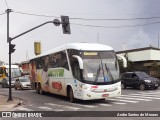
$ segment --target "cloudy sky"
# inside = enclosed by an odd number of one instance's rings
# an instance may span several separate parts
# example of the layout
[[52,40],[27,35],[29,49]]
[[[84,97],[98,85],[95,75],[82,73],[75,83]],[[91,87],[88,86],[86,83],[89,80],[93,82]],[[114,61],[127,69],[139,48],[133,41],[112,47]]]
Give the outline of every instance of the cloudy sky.
[[61,26],[57,27],[51,24],[48,24],[31,32],[20,37],[12,41],[13,44],[16,44],[16,51],[12,55],[12,63],[24,61],[34,56],[34,42],[38,41],[42,43],[42,52],[49,50],[57,46],[68,43],[77,42],[97,42],[109,45],[115,49],[115,51],[119,51],[125,49],[130,49],[146,47],[151,46],[158,47],[158,36],[160,25],[160,0],[0,0],[0,60],[8,63],[8,45],[6,36],[7,30],[7,18],[6,14],[3,14],[8,7],[14,11],[10,13],[10,37],[13,37],[31,28],[48,21],[51,21],[56,18],[60,19],[60,15],[65,15],[69,16],[71,25],[71,35],[67,35],[63,34]]

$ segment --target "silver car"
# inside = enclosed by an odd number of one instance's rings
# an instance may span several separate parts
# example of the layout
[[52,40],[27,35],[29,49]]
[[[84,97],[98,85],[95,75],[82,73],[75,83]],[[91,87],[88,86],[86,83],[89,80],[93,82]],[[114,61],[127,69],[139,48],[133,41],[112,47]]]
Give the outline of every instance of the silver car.
[[22,90],[23,89],[31,89],[31,86],[29,77],[24,77],[26,76],[22,77],[18,77],[20,78],[16,79],[15,84],[15,89],[19,89],[18,88]]

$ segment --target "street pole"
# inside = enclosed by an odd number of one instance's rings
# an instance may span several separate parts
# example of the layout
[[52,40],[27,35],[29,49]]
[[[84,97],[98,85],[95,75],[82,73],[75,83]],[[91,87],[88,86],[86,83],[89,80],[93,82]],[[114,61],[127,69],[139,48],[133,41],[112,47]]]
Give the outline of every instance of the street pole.
[[[19,37],[32,31],[49,23],[52,23],[56,26],[60,26],[58,25],[62,24],[63,33],[65,34],[69,34],[71,33],[70,28],[69,17],[67,16],[61,16],[61,18],[62,22],[61,22],[57,19],[52,20],[54,21],[49,21],[41,24],[26,31],[16,36],[11,38],[9,35],[9,13],[13,11],[11,9],[7,9],[6,11],[7,15],[7,41],[9,44],[9,96],[7,101],[11,101],[13,100],[12,98],[11,83],[11,53],[15,51],[14,50],[15,45],[13,45],[12,46],[11,41]],[[12,47],[12,51],[11,49]]]
[[11,45],[11,41],[9,37],[9,13],[13,11],[11,9],[7,9],[6,11],[7,15],[7,41],[9,44],[9,94],[8,101],[12,101],[13,100],[12,97],[11,84],[11,50],[10,52],[11,48],[10,49]]

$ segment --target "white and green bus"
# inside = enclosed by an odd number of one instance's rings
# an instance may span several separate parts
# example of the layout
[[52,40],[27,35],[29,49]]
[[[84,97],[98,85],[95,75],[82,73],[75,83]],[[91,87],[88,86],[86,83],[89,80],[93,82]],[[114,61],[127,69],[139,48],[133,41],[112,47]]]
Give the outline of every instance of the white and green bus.
[[[43,53],[35,57],[30,60],[30,76],[31,80],[32,88],[36,89],[37,93],[42,94],[46,92],[65,96],[69,97],[70,101],[73,102],[77,99],[85,100],[104,99],[111,97],[121,96],[121,82],[119,79],[120,74],[118,60],[116,56],[115,51],[109,46],[103,44],[93,43],[70,43],[51,50]],[[124,63],[126,64],[124,57],[123,59]]]

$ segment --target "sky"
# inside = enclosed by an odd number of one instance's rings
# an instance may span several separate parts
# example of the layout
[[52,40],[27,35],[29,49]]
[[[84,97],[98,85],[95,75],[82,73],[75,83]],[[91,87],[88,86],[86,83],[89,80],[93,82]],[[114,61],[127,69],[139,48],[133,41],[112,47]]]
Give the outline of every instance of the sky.
[[6,9],[12,9],[13,12],[10,13],[9,36],[14,37],[25,31],[30,29],[43,23],[48,21],[52,21],[55,19],[60,19],[61,15],[69,16],[71,32],[71,35],[63,34],[62,26],[55,26],[52,24],[47,24],[39,28],[20,37],[13,40],[12,43],[16,45],[15,48],[16,49],[14,53],[12,53],[12,63],[20,63],[31,58],[35,56],[34,51],[34,42],[41,42],[42,46],[42,52],[44,52],[61,45],[68,43],[78,42],[99,43],[105,44],[110,46],[116,51],[126,50],[151,46],[158,47],[158,34],[160,34],[160,6],[160,0],[0,0],[0,61],[5,61],[3,62],[8,63],[8,54],[7,31],[7,15],[2,13],[5,13]]

